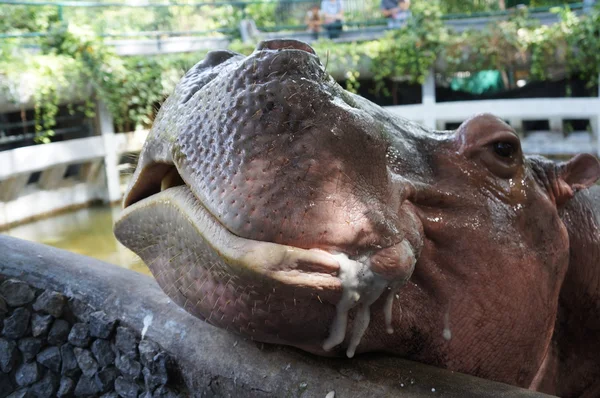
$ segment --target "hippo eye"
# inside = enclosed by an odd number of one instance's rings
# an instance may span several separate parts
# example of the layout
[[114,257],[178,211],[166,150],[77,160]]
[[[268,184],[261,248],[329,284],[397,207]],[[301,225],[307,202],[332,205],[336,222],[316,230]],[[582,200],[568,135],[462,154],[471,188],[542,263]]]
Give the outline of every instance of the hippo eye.
[[510,158],[514,155],[516,151],[514,146],[511,142],[500,141],[498,142],[493,143],[493,149],[495,153],[499,156],[503,158]]

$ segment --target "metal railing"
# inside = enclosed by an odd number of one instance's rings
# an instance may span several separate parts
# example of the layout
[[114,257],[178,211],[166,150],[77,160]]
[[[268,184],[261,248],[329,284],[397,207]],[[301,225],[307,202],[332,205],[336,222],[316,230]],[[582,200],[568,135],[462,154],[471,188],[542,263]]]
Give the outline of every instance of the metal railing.
[[[141,3],[126,2],[48,1],[0,0],[0,6],[6,10],[10,7],[44,7],[55,12],[48,19],[54,22],[67,22],[72,21],[92,27],[99,36],[107,38],[148,38],[182,36],[217,36],[234,37],[238,35],[238,25],[240,20],[247,18],[255,19],[257,27],[262,31],[268,32],[305,30],[304,16],[309,7],[320,2],[313,0],[265,0],[197,2]],[[380,0],[344,0],[345,18],[345,25],[353,30],[368,27],[386,25],[379,8]],[[444,14],[443,19],[452,21],[482,18],[503,18],[510,14],[510,10],[502,11],[476,12],[467,14]],[[0,32],[0,39],[27,39],[43,37],[49,35],[49,31],[25,31],[28,29],[14,29],[9,31]],[[531,15],[548,13],[552,6],[528,8]],[[568,4],[571,9],[579,10],[585,7],[583,3]],[[558,0],[556,5],[563,5]],[[97,14],[103,12],[102,18]]]

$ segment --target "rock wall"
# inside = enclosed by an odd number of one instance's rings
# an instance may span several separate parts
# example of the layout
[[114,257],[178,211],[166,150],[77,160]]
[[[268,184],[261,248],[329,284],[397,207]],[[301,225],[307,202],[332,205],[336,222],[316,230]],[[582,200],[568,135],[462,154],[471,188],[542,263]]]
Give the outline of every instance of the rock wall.
[[37,289],[22,281],[0,277],[0,320],[2,324],[0,342],[0,398],[11,397],[124,397],[130,398],[173,397],[185,396],[177,388],[170,385],[169,380],[178,380],[176,363],[157,343],[143,338],[131,328],[119,325],[118,320],[78,299],[70,298],[56,291]]
[[257,343],[209,325],[185,312],[166,297],[152,278],[89,258],[53,248],[0,235],[0,318],[2,329],[0,340],[0,397],[50,396],[129,397],[231,397],[288,398],[422,397],[541,397],[545,395],[384,355],[361,355],[354,359],[317,357],[291,348]]

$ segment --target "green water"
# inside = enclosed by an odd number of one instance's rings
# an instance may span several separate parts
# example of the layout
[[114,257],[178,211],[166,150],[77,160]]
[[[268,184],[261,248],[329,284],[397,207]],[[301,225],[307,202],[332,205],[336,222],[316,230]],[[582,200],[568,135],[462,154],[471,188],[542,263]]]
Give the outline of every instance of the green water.
[[23,225],[1,232],[10,236],[37,242],[95,258],[149,275],[149,271],[139,257],[118,242],[112,232],[113,224],[121,210],[119,206],[110,207],[106,206],[96,206],[73,211]]

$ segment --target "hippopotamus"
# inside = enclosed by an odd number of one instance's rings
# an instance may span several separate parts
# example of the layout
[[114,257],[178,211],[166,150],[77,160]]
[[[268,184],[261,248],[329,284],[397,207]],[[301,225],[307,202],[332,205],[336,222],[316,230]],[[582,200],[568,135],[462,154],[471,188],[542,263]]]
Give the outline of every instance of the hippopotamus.
[[225,50],[213,51],[186,73],[158,113],[123,201],[124,209],[114,228],[117,238],[145,261],[164,292],[185,310],[211,324],[260,342],[293,346],[317,355],[350,357],[367,352],[383,352],[459,372],[563,396],[598,396],[600,392],[600,243],[598,209],[599,191],[592,186],[600,176],[600,162],[588,153],[560,162],[523,154],[518,134],[507,123],[491,114],[474,115],[454,131],[432,131],[397,116],[336,84],[310,45],[291,40],[262,41],[249,57]]

